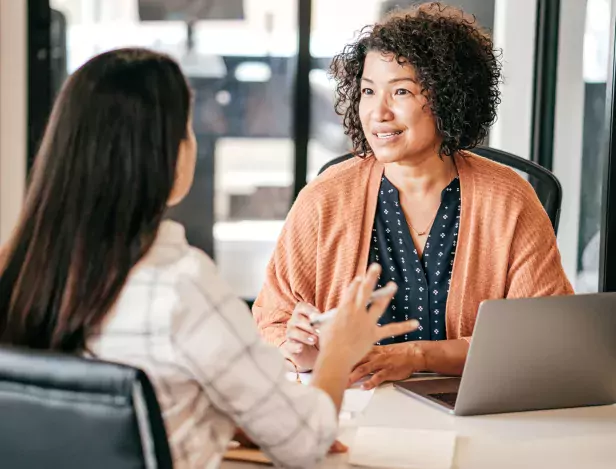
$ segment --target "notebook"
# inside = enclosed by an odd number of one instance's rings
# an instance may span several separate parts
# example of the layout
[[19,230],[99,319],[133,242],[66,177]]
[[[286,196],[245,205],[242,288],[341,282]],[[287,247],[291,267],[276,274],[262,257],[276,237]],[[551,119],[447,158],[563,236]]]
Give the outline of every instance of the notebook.
[[258,449],[238,447],[240,448],[229,449],[224,455],[222,459],[234,461],[248,462],[261,464],[268,465],[273,465],[272,461],[262,452]]
[[360,427],[350,448],[349,455],[349,464],[356,466],[399,469],[450,469],[453,463],[456,440],[456,434],[450,431],[416,430],[381,427]]

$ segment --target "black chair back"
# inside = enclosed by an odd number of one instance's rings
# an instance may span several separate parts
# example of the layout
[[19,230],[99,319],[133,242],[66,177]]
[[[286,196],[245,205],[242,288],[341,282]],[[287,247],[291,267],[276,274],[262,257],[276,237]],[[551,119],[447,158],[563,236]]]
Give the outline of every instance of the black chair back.
[[[555,232],[557,234],[560,215],[562,199],[562,187],[556,176],[548,170],[533,162],[504,151],[484,146],[478,146],[472,150],[472,152],[483,157],[510,167],[515,170],[528,180],[533,187],[551,222]],[[349,153],[336,158],[328,162],[320,169],[319,175],[328,168],[353,157],[353,153]]]
[[0,347],[0,466],[13,469],[50,468],[75,469],[137,469],[172,469],[172,460],[160,409],[152,385],[143,371],[127,366],[78,357],[4,347]]

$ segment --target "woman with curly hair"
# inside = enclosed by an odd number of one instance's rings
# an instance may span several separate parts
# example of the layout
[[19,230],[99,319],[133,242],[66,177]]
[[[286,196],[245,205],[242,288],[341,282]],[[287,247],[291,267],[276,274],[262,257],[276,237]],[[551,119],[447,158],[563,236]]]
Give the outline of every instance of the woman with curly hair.
[[379,324],[415,319],[421,324],[416,331],[382,340],[356,365],[351,382],[372,374],[363,386],[369,389],[386,380],[403,380],[418,370],[457,375],[462,373],[480,302],[487,299],[527,297],[569,294],[573,291],[563,271],[552,226],[532,187],[511,169],[473,154],[471,150],[486,137],[500,100],[500,58],[488,36],[461,10],[434,3],[395,13],[381,23],[365,28],[357,39],[332,60],[331,71],[337,82],[337,110],[344,118],[344,126],[353,143],[355,157],[331,167],[303,190],[290,212],[267,271],[265,283],[252,309],[263,337],[280,348],[287,359],[299,370],[311,370],[319,352],[319,331],[310,325],[311,316],[335,307],[345,286],[374,262],[382,266],[379,286],[393,280],[399,287]]

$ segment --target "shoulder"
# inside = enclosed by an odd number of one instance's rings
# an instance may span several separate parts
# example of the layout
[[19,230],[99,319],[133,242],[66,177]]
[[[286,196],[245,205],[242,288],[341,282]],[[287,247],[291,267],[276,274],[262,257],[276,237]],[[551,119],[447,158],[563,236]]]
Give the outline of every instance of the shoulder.
[[521,207],[530,205],[535,206],[540,205],[536,192],[529,182],[512,168],[470,152],[465,152],[465,156],[457,160],[463,171],[471,179],[476,194],[484,200],[505,202],[510,205],[517,205]]
[[361,181],[365,181],[368,177],[375,161],[373,157],[361,158],[355,156],[329,167],[312,181],[303,188],[298,197],[296,204],[308,206],[317,206],[321,204],[339,203],[341,197],[348,195],[353,196],[361,185]]
[[231,299],[235,299],[235,296],[230,286],[221,276],[213,260],[204,251],[192,246],[188,246],[185,255],[178,264],[175,271],[168,271],[179,292],[183,296],[182,301],[190,305],[207,305],[212,308],[216,308]]
[[174,290],[179,300],[185,301],[187,291],[192,290],[191,299],[200,298],[201,302],[216,303],[220,296],[231,295],[231,289],[220,276],[213,261],[205,252],[187,243],[183,226],[178,223],[167,220],[162,223],[156,238],[150,250],[142,260],[133,270],[131,276],[136,279],[147,280]]
[[[149,266],[149,273],[157,276],[155,284],[166,290],[166,295],[160,297],[165,299],[155,309],[172,308],[171,321],[173,333],[176,337],[184,338],[197,337],[214,339],[225,328],[231,325],[238,331],[247,330],[239,335],[251,334],[251,315],[247,304],[236,295],[229,284],[220,274],[213,260],[203,251],[186,243],[174,258],[169,257],[168,262]],[[163,248],[160,244],[154,244],[154,252],[160,260],[160,253]],[[208,321],[207,331],[201,329],[204,321]]]

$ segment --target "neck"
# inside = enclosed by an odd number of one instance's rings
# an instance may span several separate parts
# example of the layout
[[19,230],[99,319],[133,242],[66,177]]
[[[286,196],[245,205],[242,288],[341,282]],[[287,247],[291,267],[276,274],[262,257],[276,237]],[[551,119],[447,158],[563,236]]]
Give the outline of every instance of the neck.
[[385,175],[398,190],[409,195],[423,196],[431,192],[436,189],[440,191],[450,183],[457,173],[453,157],[446,156],[441,159],[437,153],[431,153],[418,158],[408,159],[397,162],[385,164]]

